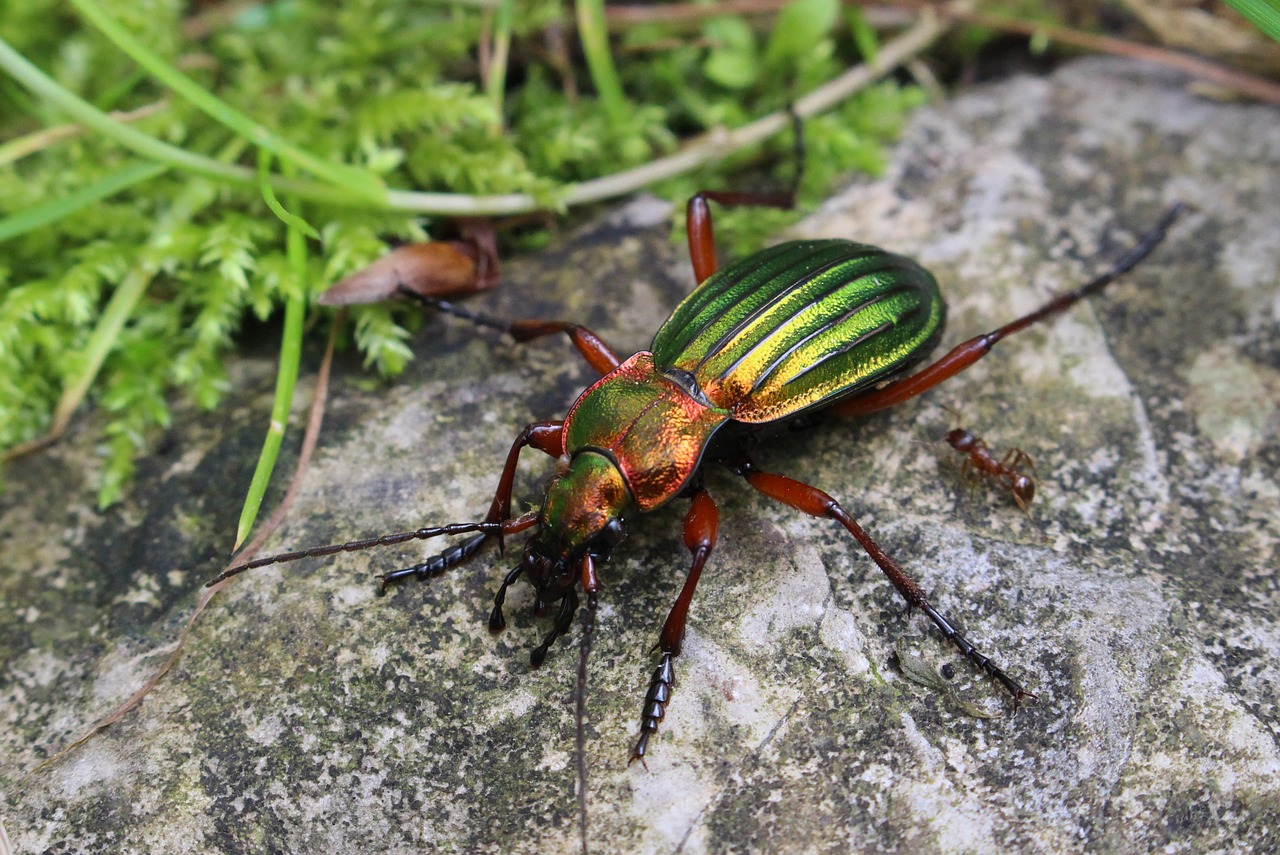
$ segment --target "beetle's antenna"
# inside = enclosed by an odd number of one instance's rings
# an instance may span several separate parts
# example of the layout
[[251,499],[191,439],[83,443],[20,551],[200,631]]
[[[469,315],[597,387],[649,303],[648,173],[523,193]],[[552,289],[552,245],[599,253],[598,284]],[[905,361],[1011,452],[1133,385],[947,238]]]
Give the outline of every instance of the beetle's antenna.
[[468,321],[478,326],[495,330],[502,333],[510,332],[511,323],[507,321],[463,308],[449,301],[419,293],[402,285],[397,289],[401,295],[443,312]]
[[588,855],[587,767],[586,760],[585,710],[588,673],[588,663],[595,627],[595,621],[597,610],[597,600],[594,592],[587,595],[587,606],[581,642],[576,691],[576,749],[579,819],[582,849],[582,855]]
[[375,537],[335,544],[326,545],[265,557],[234,566],[208,581],[205,586],[209,587],[246,571],[274,564],[290,562],[306,558],[319,557],[377,547],[393,545],[442,536],[478,532],[488,536],[517,533],[537,523],[536,511],[515,519],[501,522],[482,522],[460,523],[387,534]]

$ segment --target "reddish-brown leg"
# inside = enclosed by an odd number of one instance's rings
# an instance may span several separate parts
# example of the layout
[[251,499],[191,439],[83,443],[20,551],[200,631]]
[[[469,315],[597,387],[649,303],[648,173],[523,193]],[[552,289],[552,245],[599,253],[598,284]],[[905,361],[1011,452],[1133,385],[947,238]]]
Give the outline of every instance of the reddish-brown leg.
[[1035,698],[988,658],[977,650],[951,622],[934,608],[918,584],[908,576],[848,514],[835,499],[817,488],[783,476],[758,470],[749,462],[741,462],[735,470],[761,493],[812,516],[834,519],[847,529],[882,570],[911,607],[919,607],[943,633],[967,658],[1008,690],[1013,696],[1015,707],[1024,698]]
[[515,473],[517,469],[520,453],[525,447],[530,446],[552,457],[558,457],[564,453],[563,444],[563,420],[555,420],[528,424],[521,432],[513,443],[505,463],[499,484],[486,519],[488,521],[500,521],[510,518],[510,506]]
[[660,663],[653,673],[642,709],[640,733],[631,757],[632,762],[639,759],[643,764],[648,741],[664,717],[674,683],[673,659],[681,653],[689,608],[702,570],[716,543],[718,528],[718,508],[706,489],[699,489],[695,493],[684,522],[684,541],[692,556],[691,568],[681,591],[666,620],[656,649],[661,651]]
[[767,194],[743,192],[703,190],[694,195],[687,204],[687,234],[691,261],[694,269],[696,282],[700,284],[718,270],[711,212],[707,201],[713,201],[726,206],[758,206],[788,209],[794,205],[794,193]]
[[[1006,475],[1007,486],[1019,507],[1030,516],[1029,507],[1035,496],[1036,486],[1034,477],[1036,473],[1034,461],[1029,455],[1020,449],[1015,448],[1007,452],[1000,464]],[[1025,475],[1024,469],[1028,469],[1033,475]]]
[[594,332],[578,324],[564,321],[518,320],[510,323],[507,332],[518,342],[524,343],[561,332],[566,333],[575,348],[595,371],[601,375],[607,374],[619,365],[621,361],[614,351]]
[[1064,311],[1084,298],[1097,294],[1111,282],[1131,269],[1160,243],[1184,207],[1179,203],[1171,207],[1163,216],[1157,226],[1141,238],[1137,245],[1116,262],[1104,273],[1080,288],[1057,296],[1038,309],[995,330],[966,341],[923,370],[883,388],[835,405],[832,410],[839,415],[849,417],[864,415],[899,404],[924,392],[969,367],[987,354],[1003,338]]
[[[510,449],[500,480],[485,521],[489,523],[502,522],[510,518],[511,495],[520,453],[526,446],[531,446],[553,457],[563,454],[563,421],[550,421],[529,424],[520,433]],[[453,547],[420,563],[379,576],[381,589],[385,590],[387,586],[410,578],[425,579],[437,576],[474,555],[493,534],[487,532],[472,536]],[[493,631],[501,630],[501,598],[514,578],[502,586],[490,625]],[[500,531],[497,535],[500,546],[504,540]]]

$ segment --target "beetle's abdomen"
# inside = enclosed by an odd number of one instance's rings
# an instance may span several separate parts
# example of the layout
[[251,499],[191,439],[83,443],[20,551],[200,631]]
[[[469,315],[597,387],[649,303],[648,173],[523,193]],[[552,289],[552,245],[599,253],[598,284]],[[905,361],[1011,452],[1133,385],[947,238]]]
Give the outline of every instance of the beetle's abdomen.
[[588,449],[599,450],[613,459],[626,481],[640,510],[649,511],[674,497],[692,477],[714,432],[731,418],[728,411],[699,402],[688,390],[656,370],[651,353],[640,351],[585,391],[569,411],[564,428],[564,448],[569,455]]
[[941,332],[946,312],[933,275],[910,259],[866,245],[840,240],[788,242],[766,249],[714,274],[684,300],[655,336],[652,346],[656,367],[688,371],[713,406],[729,410],[735,421],[765,424],[851,395],[899,372],[925,356]]

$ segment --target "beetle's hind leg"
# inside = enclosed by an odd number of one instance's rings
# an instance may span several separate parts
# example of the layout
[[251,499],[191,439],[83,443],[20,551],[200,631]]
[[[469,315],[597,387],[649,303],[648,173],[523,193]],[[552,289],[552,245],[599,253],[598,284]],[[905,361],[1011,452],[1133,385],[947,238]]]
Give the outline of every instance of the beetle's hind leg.
[[631,755],[631,763],[638,759],[644,764],[648,741],[664,717],[674,683],[674,660],[681,652],[689,608],[703,567],[716,543],[718,528],[718,508],[706,489],[698,488],[684,520],[684,541],[692,556],[691,568],[682,589],[667,618],[655,648],[661,651],[660,663],[653,673],[642,707],[640,734]]
[[1035,699],[1035,695],[1027,691],[973,645],[954,624],[934,608],[918,584],[906,574],[832,497],[817,488],[784,476],[760,471],[750,461],[739,461],[734,470],[746,479],[750,485],[765,495],[812,516],[834,519],[847,529],[882,570],[910,606],[919,608],[968,659],[999,683],[1012,695],[1015,707],[1024,699]]
[[989,353],[996,344],[1007,336],[1061,313],[1081,300],[1099,293],[1110,283],[1129,271],[1159,245],[1185,207],[1180,203],[1176,203],[1167,210],[1154,228],[1139,239],[1138,243],[1101,274],[1081,287],[1054,297],[1038,309],[985,334],[977,336],[958,345],[938,360],[913,374],[834,405],[831,410],[842,417],[861,416],[897,405],[924,392],[969,367]]

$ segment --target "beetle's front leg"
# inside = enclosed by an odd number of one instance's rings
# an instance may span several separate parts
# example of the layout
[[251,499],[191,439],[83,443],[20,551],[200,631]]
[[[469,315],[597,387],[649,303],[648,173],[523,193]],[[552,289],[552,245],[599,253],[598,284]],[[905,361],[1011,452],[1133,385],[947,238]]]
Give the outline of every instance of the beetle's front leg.
[[964,656],[1001,684],[1013,697],[1015,708],[1021,700],[1036,697],[1011,678],[989,658],[978,651],[955,625],[934,608],[919,585],[906,574],[832,497],[817,488],[784,476],[760,471],[748,460],[736,465],[736,471],[746,479],[750,485],[765,495],[812,516],[834,519],[852,534],[866,552],[878,565],[910,606],[920,608]]
[[643,763],[649,738],[657,729],[664,716],[674,682],[673,659],[680,654],[685,633],[688,612],[703,566],[715,546],[718,532],[718,508],[706,489],[699,488],[695,493],[684,522],[684,541],[692,556],[691,568],[683,587],[665,622],[657,647],[661,652],[660,663],[653,673],[642,709],[640,734],[631,756],[631,763],[638,759]]
[[[529,424],[522,430],[511,447],[496,491],[485,521],[491,523],[503,522],[510,518],[511,496],[520,453],[526,446],[531,446],[553,457],[559,457],[563,452],[563,421],[548,421]],[[493,534],[481,533],[468,538],[457,545],[420,563],[379,576],[381,590],[385,591],[388,585],[411,578],[426,579],[439,575],[474,555]],[[499,602],[496,610],[499,615],[501,610]],[[498,534],[499,542],[502,543],[502,535]]]

